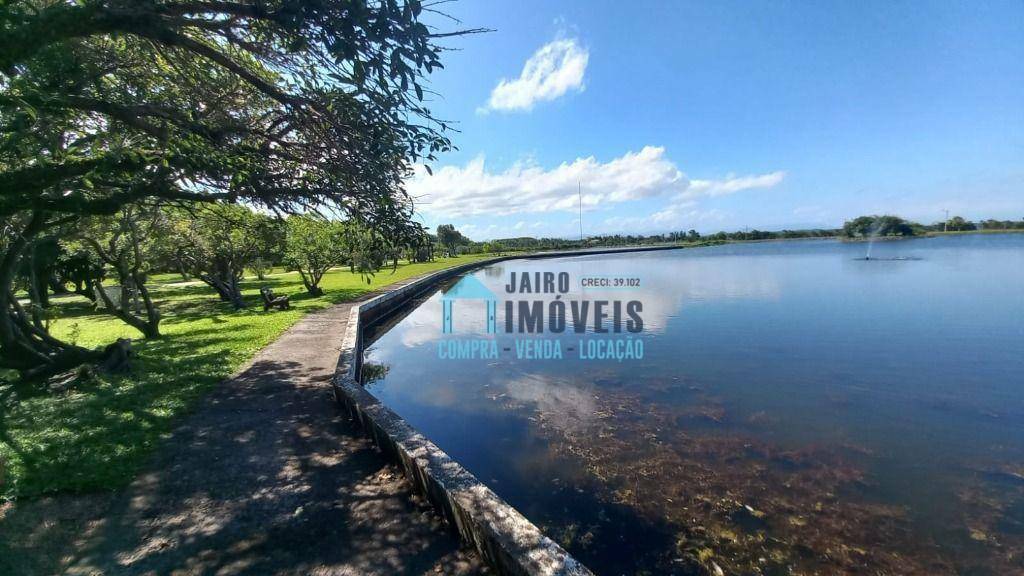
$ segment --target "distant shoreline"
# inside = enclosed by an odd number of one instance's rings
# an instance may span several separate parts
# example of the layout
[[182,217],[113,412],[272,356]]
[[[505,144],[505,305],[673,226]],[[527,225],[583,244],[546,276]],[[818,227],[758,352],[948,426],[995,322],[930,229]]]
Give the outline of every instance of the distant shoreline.
[[981,229],[977,230],[953,231],[938,231],[925,233],[925,236],[952,235],[981,234],[1022,233],[1024,233],[1024,229]]
[[[946,236],[980,234],[1007,234],[1024,233],[1024,229],[983,229],[981,230],[949,231],[929,231],[921,234],[906,236],[901,236],[857,237],[834,236],[830,238],[836,238],[843,242],[850,242],[855,243],[859,242],[880,241],[906,240]],[[781,238],[780,240],[793,240],[786,238]]]
[[677,248],[684,249],[736,244],[830,240],[846,243],[865,243],[871,241],[895,241],[976,234],[1019,234],[1024,233],[1024,229],[991,229],[989,230],[952,231],[930,231],[923,234],[908,236],[881,236],[872,238],[856,237],[846,237],[841,235],[823,236],[805,236],[786,238],[772,238],[737,240],[703,240],[692,243],[674,243],[670,242],[642,244],[616,245],[598,245],[580,249],[572,249],[566,248],[536,251],[526,250],[505,250],[489,253],[494,256],[517,254],[542,254],[546,252],[577,252],[581,254],[609,249],[632,249],[641,248],[664,249]]

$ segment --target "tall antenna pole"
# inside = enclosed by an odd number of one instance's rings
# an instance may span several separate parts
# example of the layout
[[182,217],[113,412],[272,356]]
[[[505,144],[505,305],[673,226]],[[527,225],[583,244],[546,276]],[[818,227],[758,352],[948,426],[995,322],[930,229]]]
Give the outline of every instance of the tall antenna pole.
[[583,232],[582,209],[582,202],[581,183],[578,179],[578,186],[579,208],[579,219],[580,237],[581,247],[584,239]]

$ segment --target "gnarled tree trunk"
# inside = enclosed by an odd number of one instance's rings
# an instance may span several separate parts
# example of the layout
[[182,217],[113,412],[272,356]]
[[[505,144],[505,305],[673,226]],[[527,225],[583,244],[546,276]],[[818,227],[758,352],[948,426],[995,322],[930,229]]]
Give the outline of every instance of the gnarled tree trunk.
[[[118,224],[119,228],[109,240],[109,245],[106,250],[95,238],[84,238],[103,262],[113,267],[120,283],[121,292],[119,302],[115,303],[103,287],[101,280],[97,278],[92,281],[92,288],[104,310],[140,331],[146,339],[160,338],[159,325],[161,316],[151,299],[141,271],[144,261],[140,245],[142,239],[137,227],[136,219],[139,215],[130,209],[125,209],[122,213]],[[132,288],[145,303],[145,317],[138,316],[131,308]],[[127,238],[127,244],[119,244],[119,239]]]
[[221,301],[229,302],[237,309],[241,309],[247,307],[242,297],[238,278],[231,273],[205,274],[201,273],[196,276],[216,291]]
[[57,223],[47,223],[45,213],[37,210],[32,213],[24,227],[8,242],[0,263],[0,365],[20,372],[24,378],[46,377],[75,367],[83,363],[97,361],[103,357],[101,352],[86,349],[54,338],[46,331],[37,318],[33,320],[15,296],[13,284],[15,276],[26,249],[32,240],[48,227]]
[[145,319],[138,317],[131,311],[129,303],[130,295],[128,287],[122,284],[120,302],[115,304],[105,290],[101,282],[97,280],[94,284],[94,292],[98,297],[104,308],[108,313],[118,318],[143,333],[145,339],[154,339],[160,337],[159,327],[160,317],[159,313],[153,305],[143,284],[136,283],[136,288],[145,302],[147,315]]

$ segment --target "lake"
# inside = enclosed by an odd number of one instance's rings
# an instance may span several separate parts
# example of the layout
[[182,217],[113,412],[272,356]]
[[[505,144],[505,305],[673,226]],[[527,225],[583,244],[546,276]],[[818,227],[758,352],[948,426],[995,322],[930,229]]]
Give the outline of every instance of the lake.
[[[818,240],[733,244],[680,250],[501,262],[450,282],[371,331],[364,375],[370,390],[598,574],[840,574],[1024,574],[1024,234],[975,234],[876,242],[867,261],[868,244]],[[591,302],[606,301],[609,320],[614,301],[642,303],[642,330],[598,333],[590,321],[580,334],[569,318],[564,332],[551,333],[548,312],[555,302]],[[549,271],[556,280],[552,292],[524,294],[505,291],[512,276],[544,279]],[[519,301],[539,301],[545,315],[540,333],[519,332]],[[598,342],[622,342],[643,357],[582,358],[584,351]],[[475,341],[498,354],[453,354],[456,344]],[[549,353],[520,358],[526,341],[543,341]],[[486,301],[470,299],[488,290],[495,295],[495,320]],[[567,293],[557,287],[562,272],[570,279]],[[556,341],[562,358],[549,356]],[[515,313],[506,325],[507,301]]]

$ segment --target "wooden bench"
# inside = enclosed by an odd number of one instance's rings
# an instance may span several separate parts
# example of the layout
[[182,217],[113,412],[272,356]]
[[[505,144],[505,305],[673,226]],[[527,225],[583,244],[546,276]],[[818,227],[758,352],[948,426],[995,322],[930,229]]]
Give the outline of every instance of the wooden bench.
[[269,287],[265,286],[260,288],[260,292],[264,307],[264,311],[268,311],[271,307],[276,307],[281,310],[290,310],[290,304],[288,295],[282,296],[275,296],[272,290]]

